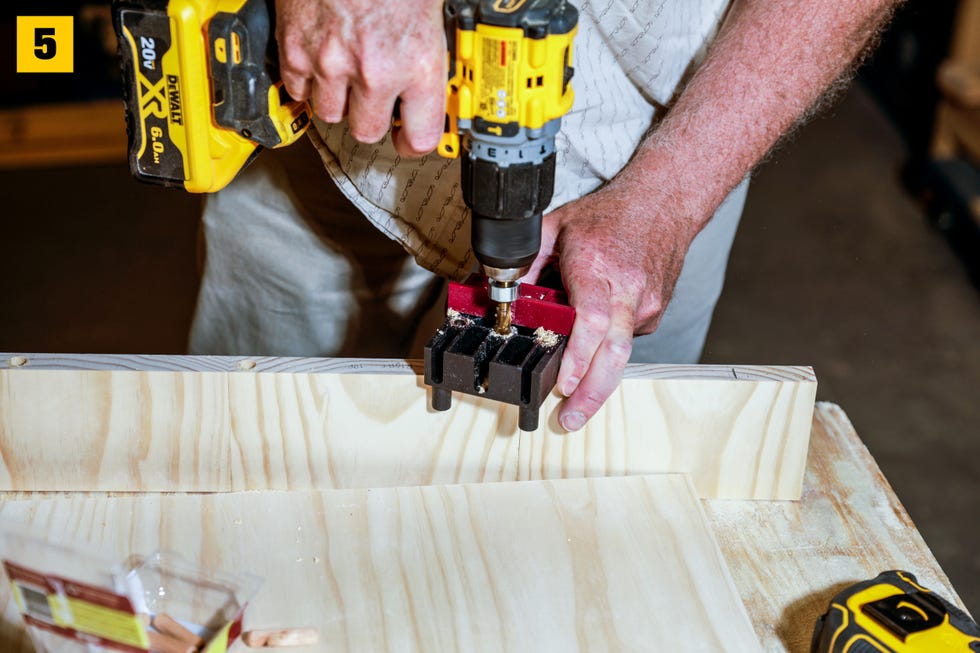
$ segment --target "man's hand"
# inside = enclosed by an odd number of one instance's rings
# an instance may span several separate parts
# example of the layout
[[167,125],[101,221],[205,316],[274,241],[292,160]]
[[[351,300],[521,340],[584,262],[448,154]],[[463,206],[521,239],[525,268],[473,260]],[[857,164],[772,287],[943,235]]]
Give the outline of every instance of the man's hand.
[[568,204],[544,217],[541,251],[525,280],[533,284],[544,267],[558,262],[570,302],[576,309],[576,320],[563,357],[556,385],[559,391],[567,397],[559,412],[559,423],[568,431],[578,430],[594,415],[618,385],[631,352],[633,335],[652,333],[657,327],[681,270],[684,257],[700,223],[679,218],[666,217],[665,206],[656,206],[649,193],[639,190],[623,179],[617,179],[599,191]]
[[446,49],[441,0],[409,0],[381,5],[373,0],[276,0],[277,28],[281,73],[287,92],[297,100],[312,100],[315,113],[325,122],[336,123],[348,115],[351,134],[359,141],[367,143],[379,141],[390,128],[395,100],[401,98],[401,126],[393,135],[394,145],[402,156],[419,156],[435,149],[442,132],[445,112],[446,66]]

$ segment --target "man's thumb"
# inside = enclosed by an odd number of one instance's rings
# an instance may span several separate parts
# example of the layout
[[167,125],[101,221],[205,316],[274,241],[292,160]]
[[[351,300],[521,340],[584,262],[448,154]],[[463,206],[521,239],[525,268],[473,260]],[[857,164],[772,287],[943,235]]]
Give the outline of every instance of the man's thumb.
[[533,284],[537,282],[545,268],[558,261],[558,252],[556,247],[558,231],[557,221],[553,214],[543,217],[541,240],[541,246],[538,255],[532,264],[527,274],[522,278],[522,282]]

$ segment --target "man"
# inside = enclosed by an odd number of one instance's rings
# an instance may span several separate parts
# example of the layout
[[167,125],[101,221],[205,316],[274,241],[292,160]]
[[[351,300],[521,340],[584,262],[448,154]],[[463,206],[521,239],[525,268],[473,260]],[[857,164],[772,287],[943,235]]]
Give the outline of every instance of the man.
[[[580,2],[580,31],[575,43],[576,102],[559,135],[556,196],[544,221],[542,249],[526,280],[533,282],[546,264],[557,262],[577,317],[556,384],[566,398],[558,417],[565,429],[579,430],[617,386],[627,360],[654,362],[696,362],[702,348],[752,168],[844,76],[896,4],[895,0],[841,0],[831,3],[790,0],[598,0]],[[413,255],[422,266],[449,276],[463,276],[472,263],[456,167],[428,153],[437,145],[442,130],[446,73],[441,0],[415,0],[379,5],[371,0],[279,0],[277,32],[283,81],[293,98],[311,99],[320,121],[312,138],[342,197],[315,163],[295,160],[300,151],[264,160],[210,202],[206,211],[207,265],[191,343],[197,353],[345,354],[342,334],[373,332],[382,341],[408,347],[410,329],[437,305],[428,274],[409,260],[373,253],[391,246],[373,241],[348,201]],[[395,98],[401,98],[401,128],[388,135]]]

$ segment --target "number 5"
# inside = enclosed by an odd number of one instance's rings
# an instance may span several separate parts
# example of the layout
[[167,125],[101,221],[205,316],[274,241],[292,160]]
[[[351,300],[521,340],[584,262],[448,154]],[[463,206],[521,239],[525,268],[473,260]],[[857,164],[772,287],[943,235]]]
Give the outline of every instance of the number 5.
[[35,46],[35,56],[41,60],[49,60],[55,57],[57,48],[57,44],[54,38],[55,32],[55,28],[34,28],[35,36],[34,40]]

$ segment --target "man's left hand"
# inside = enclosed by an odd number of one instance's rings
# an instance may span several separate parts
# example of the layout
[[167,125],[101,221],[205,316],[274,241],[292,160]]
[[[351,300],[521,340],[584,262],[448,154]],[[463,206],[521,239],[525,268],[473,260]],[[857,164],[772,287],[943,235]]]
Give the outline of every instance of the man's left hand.
[[559,423],[568,431],[578,430],[595,414],[618,385],[631,352],[633,336],[654,332],[672,294],[688,248],[698,230],[693,219],[669,214],[669,208],[653,200],[648,193],[627,182],[614,180],[603,188],[544,216],[541,251],[524,281],[534,283],[545,266],[558,263],[571,305],[575,307],[577,315],[562,361],[556,386],[567,399],[559,410]]

